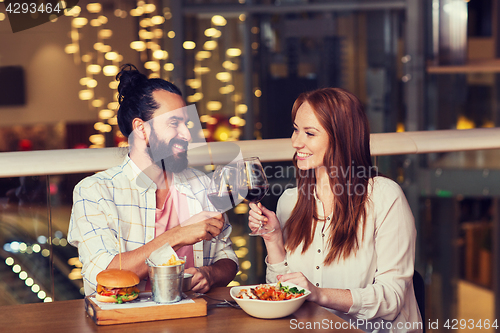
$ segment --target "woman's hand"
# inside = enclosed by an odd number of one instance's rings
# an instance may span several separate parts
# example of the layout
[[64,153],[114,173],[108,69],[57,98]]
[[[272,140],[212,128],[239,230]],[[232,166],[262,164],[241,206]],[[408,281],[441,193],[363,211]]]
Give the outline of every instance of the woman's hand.
[[265,241],[270,241],[272,242],[281,239],[281,229],[280,224],[277,218],[275,213],[269,210],[260,203],[256,204],[251,202],[249,205],[251,209],[249,213],[249,226],[253,233],[255,231],[260,227],[261,223],[271,229],[276,229],[272,232],[264,235],[261,235]]
[[274,228],[274,231],[260,236],[264,239],[267,251],[267,262],[270,264],[280,263],[284,260],[286,255],[284,245],[283,237],[279,221],[275,213],[267,209],[260,203],[256,204],[254,203],[250,203],[249,222],[249,226],[252,231],[257,230],[260,226],[261,223],[267,225],[270,229]]
[[348,289],[320,288],[313,285],[301,272],[297,272],[277,276],[277,279],[282,282],[289,282],[297,285],[310,291],[311,293],[308,299],[322,306],[346,313],[348,313],[353,304],[352,292]]
[[277,276],[278,281],[285,282],[289,282],[306,289],[310,291],[311,293],[308,299],[309,301],[318,302],[320,297],[320,291],[321,289],[315,286],[300,272],[292,273],[282,275]]

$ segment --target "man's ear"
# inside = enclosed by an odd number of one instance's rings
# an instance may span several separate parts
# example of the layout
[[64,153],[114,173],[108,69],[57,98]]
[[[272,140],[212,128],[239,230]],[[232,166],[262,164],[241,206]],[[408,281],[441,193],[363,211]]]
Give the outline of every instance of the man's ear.
[[147,141],[148,139],[146,132],[145,126],[143,120],[139,118],[134,118],[132,122],[132,127],[133,131],[137,131],[137,133],[139,136],[140,137]]

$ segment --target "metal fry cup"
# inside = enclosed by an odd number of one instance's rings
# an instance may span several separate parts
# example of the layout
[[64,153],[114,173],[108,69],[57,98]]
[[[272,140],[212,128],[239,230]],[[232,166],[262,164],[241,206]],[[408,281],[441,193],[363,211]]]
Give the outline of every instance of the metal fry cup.
[[[153,301],[157,303],[164,304],[179,302],[182,298],[182,291],[184,275],[184,263],[178,265],[168,266],[154,266],[147,260],[148,267],[148,271],[151,284]],[[183,258],[185,263],[185,258]]]

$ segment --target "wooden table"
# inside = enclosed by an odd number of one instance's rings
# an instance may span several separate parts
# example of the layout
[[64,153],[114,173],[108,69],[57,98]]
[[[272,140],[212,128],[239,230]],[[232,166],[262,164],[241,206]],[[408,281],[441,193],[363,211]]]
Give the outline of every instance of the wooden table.
[[[279,319],[259,319],[249,316],[242,310],[230,307],[213,307],[218,302],[205,296],[208,306],[208,315],[204,317],[189,318],[103,326],[96,325],[84,310],[84,300],[57,301],[52,303],[42,303],[6,306],[0,307],[0,328],[3,333],[12,332],[35,332],[39,333],[68,332],[74,333],[95,332],[118,332],[122,333],[133,332],[188,332],[192,333],[205,332],[236,332],[240,333],[249,332],[289,332],[297,328],[316,324],[316,329],[311,331],[334,331],[363,333],[359,330],[349,327],[349,323],[314,303],[306,301],[302,307],[291,316]],[[214,298],[231,300],[228,287],[213,289],[208,295]],[[342,323],[345,329],[335,330],[335,327],[342,327]]]

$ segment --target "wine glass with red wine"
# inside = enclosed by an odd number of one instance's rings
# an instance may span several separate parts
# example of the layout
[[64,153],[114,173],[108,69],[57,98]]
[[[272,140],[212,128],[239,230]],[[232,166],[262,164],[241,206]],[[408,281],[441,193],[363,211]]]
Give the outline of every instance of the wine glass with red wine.
[[[261,163],[258,157],[250,157],[238,162],[238,194],[249,202],[258,203],[266,194],[269,188],[269,184]],[[274,231],[275,229],[271,229],[261,223],[260,227],[248,235],[254,236],[263,235]]]
[[243,200],[238,197],[238,170],[236,165],[218,165],[216,168],[212,176],[208,192],[208,197],[212,204],[219,212],[223,213],[233,208]]

